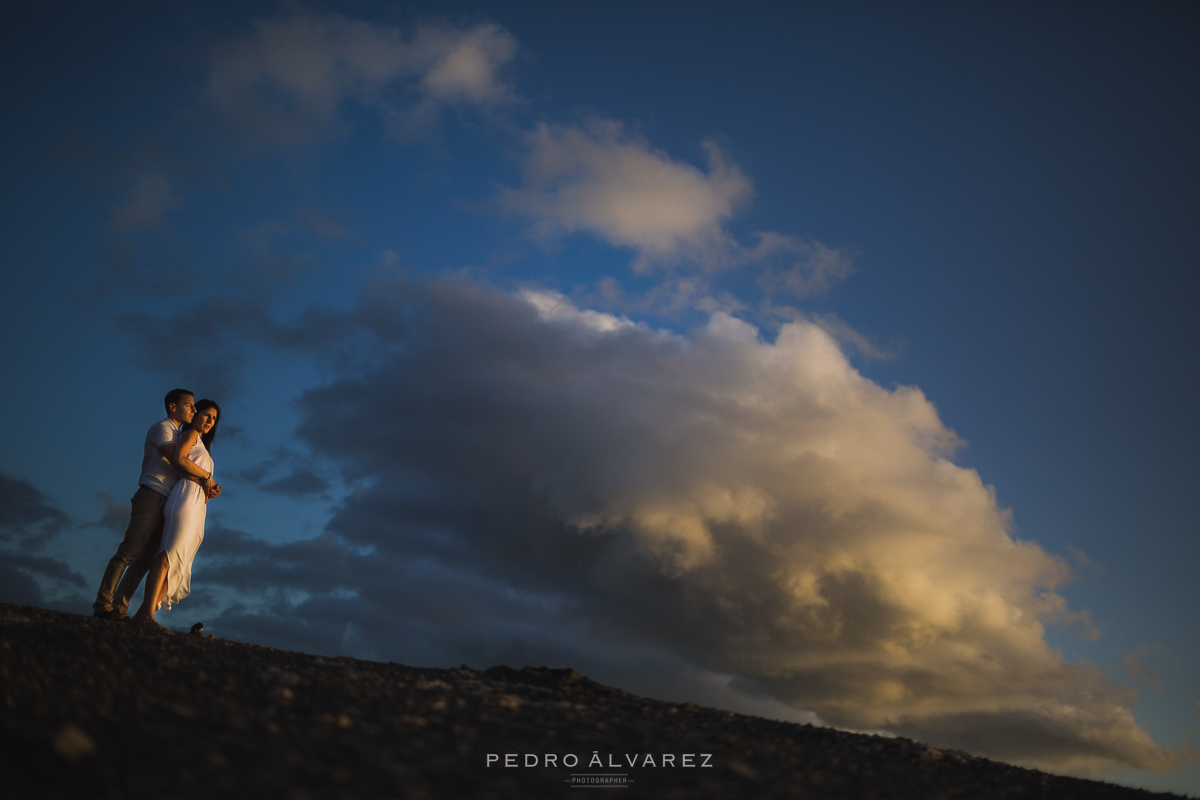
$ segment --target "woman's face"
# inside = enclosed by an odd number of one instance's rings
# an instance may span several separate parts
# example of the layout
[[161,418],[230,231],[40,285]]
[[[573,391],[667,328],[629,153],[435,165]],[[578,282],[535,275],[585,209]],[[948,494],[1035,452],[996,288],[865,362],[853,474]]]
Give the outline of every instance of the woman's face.
[[202,410],[197,410],[192,421],[192,426],[202,434],[208,433],[218,421],[218,411],[214,408],[207,408]]

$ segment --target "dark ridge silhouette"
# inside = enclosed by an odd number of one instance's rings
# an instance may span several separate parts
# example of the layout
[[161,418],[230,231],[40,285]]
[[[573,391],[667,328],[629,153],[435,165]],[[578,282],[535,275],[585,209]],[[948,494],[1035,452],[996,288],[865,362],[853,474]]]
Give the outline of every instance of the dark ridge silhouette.
[[344,657],[326,658],[196,635],[148,631],[139,626],[17,605],[0,605],[0,795],[16,798],[290,798],[554,798],[614,788],[627,798],[969,798],[1121,799],[1178,797],[1099,782],[1051,775],[900,739],[863,735],[648,699],[596,683],[568,668],[423,669]]

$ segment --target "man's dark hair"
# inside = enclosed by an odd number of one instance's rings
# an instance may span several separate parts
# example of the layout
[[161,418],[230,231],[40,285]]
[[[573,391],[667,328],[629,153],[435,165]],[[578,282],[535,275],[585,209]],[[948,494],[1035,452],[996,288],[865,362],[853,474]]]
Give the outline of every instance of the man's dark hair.
[[176,388],[167,393],[164,399],[164,406],[169,415],[171,405],[179,405],[182,395],[192,395],[194,398],[194,393],[190,390],[180,388]]

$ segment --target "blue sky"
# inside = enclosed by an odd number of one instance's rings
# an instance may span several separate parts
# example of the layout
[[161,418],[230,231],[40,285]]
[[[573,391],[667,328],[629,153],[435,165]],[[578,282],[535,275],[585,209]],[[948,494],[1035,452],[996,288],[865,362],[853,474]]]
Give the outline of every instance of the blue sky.
[[84,611],[123,528],[145,429],[161,416],[160,396],[177,384],[218,400],[227,414],[213,456],[226,493],[212,509],[191,598],[164,619],[263,643],[433,665],[564,664],[634,691],[863,730],[886,730],[1001,758],[1156,788],[1200,792],[1191,754],[1200,720],[1196,611],[1197,359],[1197,16],[1187,5],[992,6],[844,4],[380,3],[85,7],[52,3],[22,10],[5,31],[4,209],[0,436],[2,598]]

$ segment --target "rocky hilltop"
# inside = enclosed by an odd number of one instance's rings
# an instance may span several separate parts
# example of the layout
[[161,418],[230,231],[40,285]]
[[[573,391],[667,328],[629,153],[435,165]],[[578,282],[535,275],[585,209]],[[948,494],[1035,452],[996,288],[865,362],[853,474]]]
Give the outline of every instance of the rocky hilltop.
[[1096,782],[1045,774],[913,742],[773,721],[684,704],[655,701],[595,683],[574,671],[542,668],[426,669],[346,658],[326,658],[186,634],[147,631],[138,626],[16,605],[0,605],[0,736],[0,785],[6,798],[104,798],[552,798],[573,796],[576,788],[652,798],[1009,798],[1100,799],[1174,797]]

